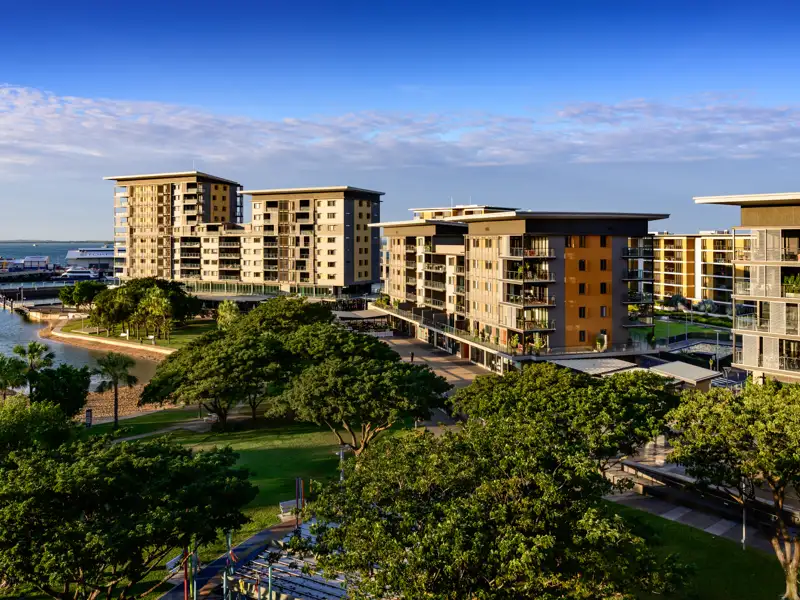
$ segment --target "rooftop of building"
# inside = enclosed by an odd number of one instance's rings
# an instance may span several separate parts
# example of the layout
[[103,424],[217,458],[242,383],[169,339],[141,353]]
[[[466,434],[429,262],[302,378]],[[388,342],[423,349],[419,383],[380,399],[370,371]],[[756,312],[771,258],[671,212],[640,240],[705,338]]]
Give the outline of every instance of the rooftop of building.
[[75,258],[105,257],[114,256],[114,248],[101,248],[82,248],[70,250],[67,252],[66,259]]
[[630,213],[608,212],[551,212],[520,210],[510,210],[505,212],[449,217],[444,217],[442,221],[458,221],[467,222],[513,220],[522,219],[556,220],[571,219],[607,219],[656,220],[667,219],[670,215],[666,213]]
[[239,186],[240,183],[199,171],[194,170],[192,171],[142,174],[134,175],[112,176],[104,177],[103,180],[107,180],[120,182],[153,179],[167,179],[172,178],[195,177],[205,178],[211,180]]
[[326,187],[283,188],[252,190],[244,190],[240,193],[250,195],[279,195],[286,194],[309,193],[340,192],[344,192],[348,191],[365,193],[377,195],[384,195],[384,192],[349,186],[328,186]]
[[387,227],[421,226],[432,225],[446,225],[450,227],[458,227],[467,228],[467,223],[460,223],[458,219],[452,220],[449,219],[445,220],[440,218],[438,219],[415,219],[398,221],[374,223],[368,224],[368,227],[374,228]]
[[751,194],[733,195],[709,196],[700,196],[692,198],[696,204],[714,204],[744,206],[761,206],[784,205],[800,205],[800,192],[787,192],[785,193]]
[[441,207],[432,207],[412,208],[408,211],[417,212],[421,212],[457,210],[474,210],[478,209],[498,211],[510,211],[517,210],[513,207],[503,207],[491,205],[477,204],[458,204],[456,205]]

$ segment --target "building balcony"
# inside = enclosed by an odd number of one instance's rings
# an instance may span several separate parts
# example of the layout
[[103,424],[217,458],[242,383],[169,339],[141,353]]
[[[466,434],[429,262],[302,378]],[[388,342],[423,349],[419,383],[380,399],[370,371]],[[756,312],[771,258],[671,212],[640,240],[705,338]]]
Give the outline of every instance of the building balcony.
[[525,332],[539,332],[554,331],[556,328],[556,320],[530,320],[518,319],[515,323],[514,329]]
[[465,315],[466,313],[466,308],[465,304],[456,303],[455,306],[455,313]]
[[794,285],[790,285],[755,283],[751,281],[737,281],[734,290],[734,295],[738,296],[742,296],[770,298],[800,298],[800,286]]
[[263,243],[263,247],[278,247],[278,242],[276,241],[264,241]]
[[654,300],[652,293],[634,291],[630,291],[621,296],[621,302],[624,304],[652,304]]
[[461,265],[456,265],[455,268],[455,273],[457,274],[461,274],[461,275],[465,274],[465,266]]
[[417,249],[418,248],[414,245],[410,245],[406,244],[405,247],[405,252],[408,253],[416,253]]
[[734,253],[734,261],[741,262],[777,262],[800,263],[800,251],[792,250],[786,250],[778,248],[755,249],[745,250],[737,249]]
[[232,242],[228,241],[230,242],[220,242],[219,245],[220,248],[239,248],[241,244],[239,243],[241,242]]
[[220,252],[219,256],[221,259],[230,258],[235,259],[239,259],[241,255],[237,252],[232,252],[234,253],[227,251],[229,252]]
[[502,249],[499,256],[532,258],[551,259],[555,259],[555,250],[551,248],[529,248],[513,247],[504,252]]
[[446,265],[442,264],[432,263],[424,263],[424,270],[430,272],[440,272],[442,273],[446,271]]
[[771,323],[769,318],[760,318],[754,315],[741,315],[735,317],[733,327],[736,330],[763,332],[770,332]]
[[406,261],[405,265],[407,269],[416,269],[418,263],[414,261]]
[[180,247],[198,247],[200,246],[200,242],[198,241],[180,241],[179,244]]
[[406,284],[412,285],[416,285],[417,283],[417,279],[414,277],[406,277]]
[[445,305],[444,301],[429,297],[425,297],[423,300],[423,304],[429,306],[436,308],[443,309]]
[[239,281],[241,277],[237,276],[221,275],[217,279],[224,281]]
[[240,270],[241,268],[241,264],[237,262],[238,263],[220,263],[219,265],[219,269],[222,270]]
[[621,324],[622,326],[627,328],[636,327],[652,327],[654,323],[654,319],[652,314],[644,314],[628,313],[627,317],[623,318]]
[[180,257],[181,259],[190,258],[200,258],[201,254],[198,252],[189,252],[181,251],[180,253]]
[[653,271],[639,269],[641,270],[631,270],[623,271],[622,278],[624,280],[653,280]]
[[504,279],[514,281],[540,283],[550,283],[555,282],[555,273],[547,271],[526,271],[522,272],[518,271],[504,271]]
[[424,280],[424,287],[435,290],[439,290],[444,291],[446,288],[446,284],[443,282],[434,281],[430,280]]
[[622,258],[629,259],[647,259],[652,260],[654,256],[654,249],[651,247],[626,247],[622,249]]
[[418,301],[417,300],[417,296],[416,292],[406,292],[405,295],[405,299],[414,302]]
[[263,268],[264,271],[271,272],[275,272],[279,270],[279,267],[276,265],[265,265]]
[[526,294],[522,295],[518,294],[506,294],[503,302],[522,307],[552,307],[556,305],[556,301],[555,297],[543,295]]
[[456,285],[455,288],[455,293],[458,294],[465,294],[466,292],[466,286],[464,285]]

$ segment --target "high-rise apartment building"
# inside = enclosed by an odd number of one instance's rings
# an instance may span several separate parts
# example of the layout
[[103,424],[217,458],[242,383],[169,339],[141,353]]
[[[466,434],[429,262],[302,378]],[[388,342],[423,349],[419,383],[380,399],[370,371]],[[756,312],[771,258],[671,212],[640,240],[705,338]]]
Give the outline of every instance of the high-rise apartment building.
[[[242,190],[238,183],[196,172],[106,178],[115,180],[115,247],[118,275],[123,278],[154,276],[181,281],[189,291],[237,294],[259,294],[292,293],[323,296],[367,293],[380,278],[379,253],[379,232],[368,226],[379,221],[381,192],[345,186],[289,189]],[[251,196],[252,223],[242,223],[243,196]]]
[[545,213],[486,206],[471,206],[440,209],[413,209],[414,220],[380,223],[389,242],[389,272],[383,286],[391,305],[380,309],[389,314],[396,328],[499,372],[522,361],[562,355],[633,354],[649,351],[653,323],[653,239],[647,232],[649,221],[668,217],[662,214],[588,213]]
[[187,172],[105,177],[117,183],[114,190],[114,221],[115,274],[123,278],[156,277],[173,279],[173,237],[192,233],[203,223],[240,222],[242,213],[239,183],[196,171]]
[[[784,381],[800,381],[800,194],[789,193],[785,194],[758,194],[694,198],[696,203],[741,206],[741,226],[733,229],[732,237],[733,259],[733,299],[738,304],[746,302],[752,304],[752,314],[735,315],[733,327],[734,341],[742,347],[734,355],[734,366],[751,371],[756,379],[766,375]],[[744,239],[740,245],[739,239],[745,230]]]
[[[737,235],[735,241],[730,231],[725,230],[701,231],[696,234],[673,234],[665,232],[654,232],[654,268],[655,272],[654,295],[657,302],[665,302],[677,294],[696,303],[705,300],[711,300],[718,306],[719,312],[732,310],[732,292],[734,243],[737,250],[750,249],[750,237],[744,233]],[[738,277],[743,277],[747,274],[741,269]]]

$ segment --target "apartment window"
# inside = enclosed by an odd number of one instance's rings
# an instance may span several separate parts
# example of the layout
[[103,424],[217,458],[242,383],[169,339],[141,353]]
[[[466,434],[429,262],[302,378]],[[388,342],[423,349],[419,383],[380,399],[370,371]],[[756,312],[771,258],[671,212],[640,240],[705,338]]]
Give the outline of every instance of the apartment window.
[[490,261],[485,261],[485,268],[488,270],[492,270],[493,268],[493,263]]
[[491,291],[491,283],[487,281],[486,283],[485,281],[485,291]]
[[336,226],[334,225],[328,225],[328,231],[336,231]]
[[328,243],[335,243],[336,239],[335,237],[328,237],[327,240]]
[[[327,206],[329,207],[333,207],[336,206],[336,201],[334,200],[328,200],[327,202]],[[321,203],[320,204],[321,206]]]
[[586,307],[579,307],[579,318],[586,318]]
[[607,269],[607,259],[601,259],[600,262],[600,270],[602,271],[606,271]]
[[584,330],[580,330],[579,333],[579,342],[586,342],[586,331]]
[[572,236],[565,236],[565,247],[568,248],[572,248],[574,247],[573,240]]
[[336,218],[336,213],[327,213],[327,218],[332,219]]
[[329,273],[327,276],[328,279],[331,280],[335,279],[335,274]]
[[600,285],[600,293],[603,294],[607,294],[607,283],[605,282],[601,282]]
[[478,265],[478,261],[475,259],[473,259],[472,264],[473,269],[476,269],[477,271]]
[[586,294],[586,284],[584,283],[579,283],[578,289],[578,293],[582,295]]
[[253,203],[253,209],[260,209],[261,207],[261,203]]
[[579,259],[578,265],[579,271],[586,271],[586,261],[582,259],[580,261]]
[[474,248],[478,248],[479,246],[479,240],[477,239],[472,239],[472,247]]
[[336,250],[334,249],[328,249],[327,251],[327,255],[332,256],[336,254]]
[[477,290],[479,286],[478,287],[478,282],[477,280],[473,280],[472,282],[473,286],[473,289]]
[[605,235],[601,235],[600,238],[600,246],[603,247],[607,247],[607,236]]
[[493,243],[491,239],[487,239],[486,241],[485,239],[485,246],[487,249],[491,249],[492,247],[492,243]]
[[332,262],[328,262],[327,265],[330,268],[335,268],[336,266],[336,262],[334,261],[330,261]]
[[600,309],[600,316],[604,318],[608,316],[607,313],[607,306],[601,306]]
[[579,247],[582,248],[586,248],[586,237],[585,235],[581,235],[580,237],[579,235]]

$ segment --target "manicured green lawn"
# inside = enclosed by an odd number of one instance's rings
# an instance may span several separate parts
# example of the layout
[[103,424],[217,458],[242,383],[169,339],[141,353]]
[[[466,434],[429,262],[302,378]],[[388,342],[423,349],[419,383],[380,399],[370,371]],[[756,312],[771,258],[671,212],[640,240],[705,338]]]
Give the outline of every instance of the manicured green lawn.
[[[183,421],[198,420],[198,411],[197,407],[168,409],[129,419],[120,420],[121,436],[126,437],[155,432]],[[113,423],[105,423],[93,427],[85,432],[89,435],[97,435],[111,433],[113,429]]]
[[[195,339],[208,332],[216,329],[216,322],[212,320],[196,320],[190,322],[185,325],[175,329],[171,333],[169,341],[162,339],[156,341],[156,346],[179,349],[185,346]],[[82,320],[77,319],[70,322],[63,327],[62,331],[66,333],[73,333],[85,335],[90,338],[99,335],[92,332],[93,328],[88,324],[88,320],[83,321],[84,329],[90,332],[81,331],[82,327]],[[119,337],[120,328],[116,328],[110,337],[117,339],[124,339]],[[145,339],[143,346],[151,345],[151,341]],[[101,332],[98,337],[106,337],[105,333]],[[130,341],[136,342],[132,337]]]
[[774,600],[781,597],[784,586],[783,574],[776,559],[773,555],[753,549],[742,550],[738,544],[727,539],[716,537],[702,531],[657,516],[624,506],[613,505],[614,509],[630,523],[641,523],[654,534],[659,544],[656,550],[664,555],[672,553],[679,554],[681,562],[692,566],[694,571],[686,587],[677,594],[666,597],[643,596],[642,600],[655,600],[659,598],[667,600]]

